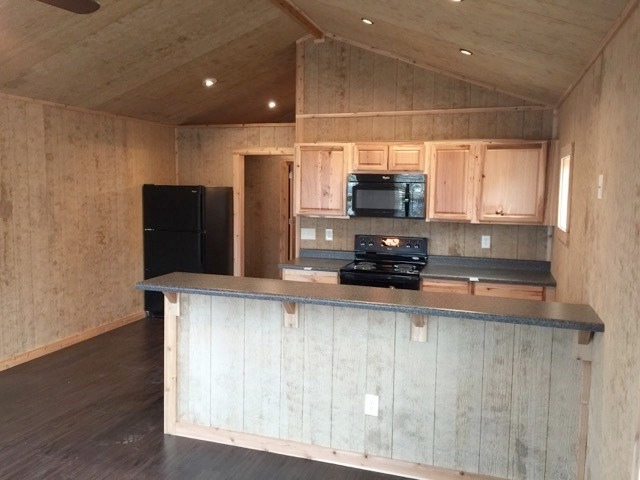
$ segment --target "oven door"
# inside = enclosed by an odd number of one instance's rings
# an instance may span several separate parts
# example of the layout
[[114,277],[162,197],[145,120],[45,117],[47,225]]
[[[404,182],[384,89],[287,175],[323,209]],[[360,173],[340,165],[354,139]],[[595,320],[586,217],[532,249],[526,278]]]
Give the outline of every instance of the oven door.
[[420,281],[418,276],[413,276],[377,274],[362,272],[340,271],[340,283],[350,285],[358,285],[385,288],[392,288],[414,290],[420,290]]

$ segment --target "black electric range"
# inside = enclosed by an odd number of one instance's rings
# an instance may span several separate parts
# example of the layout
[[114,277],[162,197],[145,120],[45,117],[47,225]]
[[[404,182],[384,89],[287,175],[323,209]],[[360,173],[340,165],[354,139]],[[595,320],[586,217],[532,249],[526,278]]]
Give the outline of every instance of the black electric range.
[[426,264],[428,257],[428,239],[419,237],[382,236],[376,235],[356,235],[354,248],[355,254],[355,261],[341,268],[339,275],[341,284],[372,286],[375,287],[420,290],[420,273]]

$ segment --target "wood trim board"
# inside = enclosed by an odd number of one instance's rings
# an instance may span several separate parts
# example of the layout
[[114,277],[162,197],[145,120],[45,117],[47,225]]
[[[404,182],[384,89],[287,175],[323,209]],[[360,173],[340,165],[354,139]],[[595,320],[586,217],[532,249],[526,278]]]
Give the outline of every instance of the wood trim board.
[[57,351],[118,328],[145,318],[145,313],[141,311],[133,313],[121,318],[103,325],[89,329],[54,342],[14,356],[0,360],[0,371],[6,370],[12,367]]
[[276,439],[218,428],[206,427],[180,422],[175,425],[175,435],[194,439],[209,441],[222,444],[280,454],[338,465],[358,468],[370,471],[424,480],[507,480],[502,478],[443,468],[375,456],[344,451],[338,449],[316,445],[310,445],[292,441]]

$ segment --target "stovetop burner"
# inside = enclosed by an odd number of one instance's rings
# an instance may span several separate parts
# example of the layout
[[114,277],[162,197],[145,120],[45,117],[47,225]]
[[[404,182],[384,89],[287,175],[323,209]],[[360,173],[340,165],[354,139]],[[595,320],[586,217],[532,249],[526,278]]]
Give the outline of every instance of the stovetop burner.
[[401,273],[411,273],[416,271],[416,267],[414,265],[410,264],[404,264],[400,263],[402,264],[397,264],[393,265],[394,271]]
[[368,271],[372,271],[376,269],[376,264],[372,262],[359,262],[354,264],[353,269],[355,270]]

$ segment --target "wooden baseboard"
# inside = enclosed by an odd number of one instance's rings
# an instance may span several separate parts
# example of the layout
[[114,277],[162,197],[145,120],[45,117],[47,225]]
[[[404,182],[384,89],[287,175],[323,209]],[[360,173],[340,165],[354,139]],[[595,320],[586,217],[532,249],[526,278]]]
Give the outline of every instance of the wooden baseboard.
[[92,328],[57,341],[17,355],[0,360],[0,372],[15,366],[78,343],[88,339],[145,318],[145,312],[136,312],[111,322]]
[[424,480],[507,480],[500,478],[403,461],[338,450],[328,447],[313,445],[216,428],[178,422],[174,428],[175,435],[256,450],[302,458],[382,473]]

